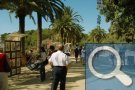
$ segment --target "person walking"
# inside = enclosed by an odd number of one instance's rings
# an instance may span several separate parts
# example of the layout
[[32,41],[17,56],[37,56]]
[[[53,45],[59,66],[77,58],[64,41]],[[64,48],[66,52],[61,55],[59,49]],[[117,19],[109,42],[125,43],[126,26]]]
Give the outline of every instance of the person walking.
[[85,65],[85,48],[83,47],[81,51],[81,60],[83,65]]
[[82,45],[81,47],[80,45],[79,50],[80,61],[81,65],[83,62],[81,57],[82,55]]
[[11,69],[8,61],[5,53],[2,52],[4,51],[0,49],[0,90],[8,90],[8,71],[9,73]]
[[49,62],[52,67],[53,65],[53,78],[52,83],[51,90],[57,90],[58,84],[60,81],[60,90],[65,90],[66,80],[67,71],[69,62],[69,60],[68,56],[64,53],[63,54],[64,49],[64,45],[60,44],[59,43],[57,52],[54,52],[49,59]]
[[76,62],[76,64],[78,60],[79,50],[77,46],[77,44],[75,50],[74,48],[74,53]]
[[42,83],[46,78],[45,69],[45,65],[47,65],[48,64],[47,55],[44,47],[43,46],[39,49],[41,49],[41,56],[40,61],[41,63],[40,68],[39,72],[40,70],[40,79]]

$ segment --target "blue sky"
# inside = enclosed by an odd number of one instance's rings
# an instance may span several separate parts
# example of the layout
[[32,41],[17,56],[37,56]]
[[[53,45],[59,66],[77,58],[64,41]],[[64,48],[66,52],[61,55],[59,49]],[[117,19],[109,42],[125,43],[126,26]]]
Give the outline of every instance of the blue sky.
[[[84,20],[80,23],[84,28],[86,33],[90,32],[90,30],[94,29],[97,25],[97,18],[98,12],[96,8],[97,7],[96,4],[97,0],[64,0],[63,3],[64,1],[65,5],[69,6],[74,9],[75,12],[78,12],[79,16],[80,14],[81,16],[83,19]],[[9,15],[8,11],[4,10],[0,10],[0,34],[7,33],[17,32],[19,28],[18,19],[19,18],[15,18],[15,14],[11,14]],[[37,29],[37,25],[34,24],[32,20],[33,19],[31,19],[27,16],[25,20],[26,20],[25,24],[25,28],[26,30]],[[108,30],[109,26],[110,26],[110,24],[105,22],[105,19],[102,15],[101,19],[102,17],[101,23],[101,27],[105,29],[106,30]],[[49,27],[49,23],[48,23],[43,20],[43,28],[47,28]],[[35,18],[36,21],[37,19],[36,20],[36,15],[34,12],[33,14]],[[12,18],[12,21],[10,21],[10,17],[9,16],[13,17]]]

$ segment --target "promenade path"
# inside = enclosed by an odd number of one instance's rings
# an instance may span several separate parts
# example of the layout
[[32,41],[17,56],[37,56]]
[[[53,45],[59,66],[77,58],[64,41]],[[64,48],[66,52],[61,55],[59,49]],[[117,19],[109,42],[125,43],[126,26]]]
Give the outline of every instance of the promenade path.
[[[39,72],[37,71],[32,71],[27,68],[28,67],[24,67],[23,66],[22,71],[20,75],[16,75],[11,77],[9,77],[9,82],[8,80],[9,86],[9,90],[51,90],[51,79],[50,81],[51,71],[52,70],[49,64],[48,66],[47,64],[46,69],[46,73],[47,77],[45,81],[44,82],[40,82],[39,77]],[[80,62],[76,63],[75,62],[74,58],[72,57],[70,57],[71,63],[71,65],[68,71],[67,78],[66,86],[66,90],[85,90],[85,68]]]

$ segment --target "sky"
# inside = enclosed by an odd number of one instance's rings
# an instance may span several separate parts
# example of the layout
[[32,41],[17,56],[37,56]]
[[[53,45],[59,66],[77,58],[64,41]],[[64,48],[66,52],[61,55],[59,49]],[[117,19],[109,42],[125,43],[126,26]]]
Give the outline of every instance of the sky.
[[[80,15],[83,19],[84,20],[80,22],[81,26],[84,27],[85,31],[85,33],[91,32],[89,31],[93,29],[97,26],[97,17],[99,13],[100,12],[96,9],[97,5],[96,2],[98,1],[96,0],[63,0],[63,1],[66,6],[70,6],[74,11],[75,12]],[[0,10],[0,34],[7,33],[17,32],[19,28],[19,22],[18,18],[15,18],[15,14],[9,14],[8,11],[4,10]],[[25,20],[25,28],[26,32],[28,30],[37,29],[37,25],[33,23],[32,18],[31,20],[29,16],[27,16]],[[101,16],[101,28],[106,29],[104,30],[108,31],[108,29],[110,25],[110,24],[105,22],[105,17],[103,16]],[[45,22],[44,18],[43,21],[43,28],[49,28],[50,23],[49,22]],[[36,22],[37,18],[36,13],[33,13],[33,15],[35,19]],[[10,18],[11,15],[11,20]]]

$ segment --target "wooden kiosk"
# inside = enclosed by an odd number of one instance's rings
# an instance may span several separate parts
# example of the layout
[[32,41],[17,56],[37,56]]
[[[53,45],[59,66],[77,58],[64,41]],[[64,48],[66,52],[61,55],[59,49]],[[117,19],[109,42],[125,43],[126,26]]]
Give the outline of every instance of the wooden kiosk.
[[10,34],[7,36],[7,40],[5,40],[4,46],[4,50],[10,63],[11,67],[11,73],[10,71],[9,76],[17,75],[21,73],[21,60],[22,62],[21,58],[22,60],[21,49],[21,43],[20,39],[25,36],[24,34],[20,34],[14,33],[16,34]]

